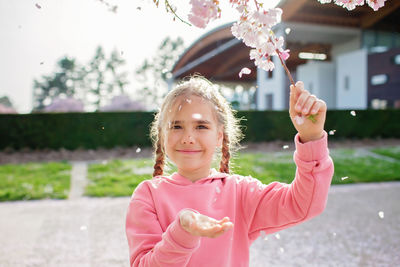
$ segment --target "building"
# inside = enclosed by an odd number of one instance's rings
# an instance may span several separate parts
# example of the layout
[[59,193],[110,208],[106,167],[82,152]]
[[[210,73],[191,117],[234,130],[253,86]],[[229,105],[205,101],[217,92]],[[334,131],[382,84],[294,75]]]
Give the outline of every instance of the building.
[[[277,36],[285,36],[287,48],[291,50],[291,55],[286,64],[295,80],[302,80],[309,91],[326,101],[329,109],[400,108],[400,1],[388,0],[385,6],[375,12],[366,5],[350,11],[334,4],[322,4],[315,0],[282,0],[278,5],[283,11],[282,21],[274,30]],[[241,86],[247,94],[247,99],[251,99],[251,105],[242,105],[241,109],[252,107],[258,110],[282,110],[288,108],[289,90],[289,81],[284,70],[280,65],[278,58],[274,58],[276,67],[272,73],[257,69],[249,58],[250,49],[232,35],[230,29],[233,23],[229,23],[204,34],[185,51],[172,69],[173,79],[177,80],[194,73],[199,73],[216,83],[230,87]],[[238,74],[243,67],[251,68],[252,72],[239,78]]]

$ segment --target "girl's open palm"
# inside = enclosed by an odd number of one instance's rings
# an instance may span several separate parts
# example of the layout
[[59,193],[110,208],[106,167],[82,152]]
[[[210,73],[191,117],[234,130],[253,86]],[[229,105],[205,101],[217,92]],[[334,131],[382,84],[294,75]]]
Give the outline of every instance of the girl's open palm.
[[[300,141],[305,142],[320,139],[323,135],[324,125],[326,117],[326,113],[327,109],[326,103],[322,100],[317,98],[315,95],[311,95],[308,91],[304,89],[304,85],[302,81],[298,81],[295,86],[291,85],[290,88],[290,102],[289,113],[293,124],[300,136]],[[312,119],[308,118],[312,114]]]
[[185,210],[180,213],[180,222],[182,227],[188,232],[195,236],[200,236],[204,237],[215,238],[221,235],[227,231],[233,228],[233,224],[228,217],[224,217],[223,219],[219,220],[200,214],[194,212],[190,210]]

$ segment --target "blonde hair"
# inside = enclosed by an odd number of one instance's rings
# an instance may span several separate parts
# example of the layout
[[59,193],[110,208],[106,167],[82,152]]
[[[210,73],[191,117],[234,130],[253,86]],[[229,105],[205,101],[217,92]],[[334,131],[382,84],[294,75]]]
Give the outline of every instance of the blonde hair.
[[223,127],[223,140],[221,150],[220,172],[229,173],[229,161],[232,156],[240,147],[240,141],[243,137],[240,126],[240,120],[234,116],[236,111],[232,109],[230,105],[213,84],[204,77],[196,75],[189,77],[189,79],[179,84],[172,90],[168,93],[163,102],[161,108],[156,114],[154,120],[151,125],[150,135],[154,149],[155,162],[153,176],[163,175],[166,160],[164,144],[165,132],[167,128],[167,111],[170,111],[172,107],[180,96],[187,96],[195,95],[209,101],[215,108],[215,113],[218,125]]

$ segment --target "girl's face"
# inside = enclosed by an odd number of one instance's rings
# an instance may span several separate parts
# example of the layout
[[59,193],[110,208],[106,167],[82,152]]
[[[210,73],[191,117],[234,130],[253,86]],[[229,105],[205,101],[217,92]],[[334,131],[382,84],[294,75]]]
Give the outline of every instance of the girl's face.
[[167,116],[168,122],[164,146],[165,144],[166,153],[170,160],[175,163],[178,169],[178,173],[194,182],[209,175],[213,157],[216,147],[222,145],[223,133],[222,128],[217,123],[214,107],[211,103],[198,96],[180,96],[172,107],[170,112]]

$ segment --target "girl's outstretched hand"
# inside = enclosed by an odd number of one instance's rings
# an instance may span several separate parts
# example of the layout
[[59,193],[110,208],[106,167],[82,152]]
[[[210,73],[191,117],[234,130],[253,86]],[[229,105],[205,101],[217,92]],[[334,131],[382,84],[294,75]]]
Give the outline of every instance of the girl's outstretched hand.
[[[298,132],[300,136],[300,140],[304,143],[310,141],[317,140],[323,137],[324,123],[325,123],[327,107],[325,102],[314,95],[311,95],[308,91],[304,89],[304,85],[302,81],[298,81],[295,86],[291,85],[290,88],[290,103],[289,111],[290,117],[294,126]],[[311,115],[311,118],[308,117]]]
[[214,219],[205,215],[199,214],[194,212],[190,210],[183,210],[180,214],[180,224],[186,231],[195,236],[200,236],[204,237],[215,238],[221,235],[227,231],[233,228],[233,224],[228,217],[224,217],[223,219],[219,220]]

